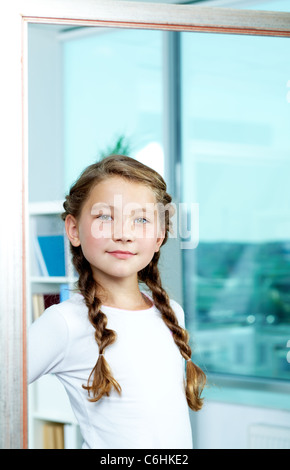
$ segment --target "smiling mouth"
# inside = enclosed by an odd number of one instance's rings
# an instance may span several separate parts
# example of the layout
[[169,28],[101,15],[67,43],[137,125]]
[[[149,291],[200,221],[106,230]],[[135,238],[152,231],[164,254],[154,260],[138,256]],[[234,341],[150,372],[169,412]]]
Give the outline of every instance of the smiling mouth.
[[112,251],[107,253],[117,258],[122,259],[127,259],[131,257],[135,256],[135,253],[129,252],[130,251],[125,251],[115,250],[117,251]]

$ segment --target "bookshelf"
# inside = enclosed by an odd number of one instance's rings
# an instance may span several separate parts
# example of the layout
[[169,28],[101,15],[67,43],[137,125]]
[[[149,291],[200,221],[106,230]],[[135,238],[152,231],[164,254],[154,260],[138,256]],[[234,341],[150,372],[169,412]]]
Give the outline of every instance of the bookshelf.
[[[36,320],[38,316],[42,314],[43,310],[53,303],[58,303],[68,298],[75,287],[76,277],[70,256],[69,243],[65,235],[64,226],[61,216],[63,210],[62,201],[44,201],[44,202],[29,203],[29,280],[27,300],[28,324]],[[45,375],[29,386],[29,448],[40,449],[80,448],[82,443],[79,427],[77,423],[64,388],[54,375]]]

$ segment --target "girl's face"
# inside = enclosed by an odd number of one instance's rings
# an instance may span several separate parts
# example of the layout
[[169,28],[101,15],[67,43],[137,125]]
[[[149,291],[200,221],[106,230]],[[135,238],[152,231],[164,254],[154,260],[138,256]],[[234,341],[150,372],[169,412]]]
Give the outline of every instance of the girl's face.
[[66,218],[65,224],[68,237],[73,246],[81,246],[84,255],[91,266],[95,279],[100,281],[107,276],[117,278],[132,277],[136,280],[138,271],[148,265],[155,253],[159,250],[164,238],[160,225],[155,195],[151,189],[140,183],[129,181],[118,176],[112,176],[97,184],[92,190],[89,197],[85,203],[78,220],[69,214]]

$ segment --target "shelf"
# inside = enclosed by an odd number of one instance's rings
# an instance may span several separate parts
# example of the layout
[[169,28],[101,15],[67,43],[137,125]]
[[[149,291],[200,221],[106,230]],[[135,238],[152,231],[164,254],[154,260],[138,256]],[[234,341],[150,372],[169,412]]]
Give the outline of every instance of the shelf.
[[37,215],[48,215],[59,214],[59,215],[64,211],[63,206],[63,201],[46,201],[42,202],[33,202],[29,203],[29,214],[34,216]]
[[50,284],[74,284],[79,279],[76,277],[56,276],[33,276],[29,279],[31,283]]
[[73,417],[73,416],[61,414],[62,413],[55,413],[55,414],[50,411],[46,413],[44,412],[32,412],[32,418],[35,419],[43,421],[50,421],[58,423],[69,424],[78,425],[77,419]]
[[[53,304],[68,299],[76,291],[75,286],[78,280],[71,259],[70,249],[61,215],[63,211],[63,201],[43,201],[29,204],[29,243],[30,274],[28,278],[28,285],[27,308],[30,313],[30,321],[34,321],[43,311],[45,307],[50,305],[50,300]],[[64,438],[65,448],[80,448],[80,433],[78,424],[74,415],[67,395],[62,385],[53,375],[45,374],[29,386],[29,401],[30,405],[29,420],[29,430],[30,448],[46,448],[44,442],[44,430],[47,422],[64,424]],[[42,237],[55,237],[63,236],[64,246],[57,244],[55,253],[53,250],[55,246],[48,246],[45,250],[38,240]],[[49,270],[49,266],[53,256],[58,260],[65,263],[60,267],[56,262],[57,269]],[[50,277],[49,272],[63,275]],[[54,300],[53,295],[57,295]]]

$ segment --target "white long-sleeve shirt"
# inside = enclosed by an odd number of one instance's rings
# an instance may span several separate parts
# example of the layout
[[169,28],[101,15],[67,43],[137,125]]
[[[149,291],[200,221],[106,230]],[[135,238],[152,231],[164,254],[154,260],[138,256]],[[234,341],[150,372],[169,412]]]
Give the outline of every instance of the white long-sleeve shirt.
[[[87,380],[96,362],[99,352],[94,336],[94,329],[88,318],[88,312],[83,297],[79,294],[74,294],[70,299],[47,309],[30,327],[28,342],[28,366],[29,384],[45,374],[54,373],[65,387],[73,410],[79,423],[84,442],[83,448],[112,449],[192,449],[192,439],[189,412],[184,389],[184,361],[173,339],[172,335],[155,306],[145,310],[129,311],[117,308],[101,306],[108,319],[107,328],[113,329],[118,335],[115,343],[107,347],[104,354],[111,368],[114,377],[122,388],[121,396],[113,388],[109,397],[104,396],[97,402],[89,402],[87,391],[82,388],[82,384],[87,384]],[[184,313],[180,305],[170,301],[180,325],[184,326]]]

